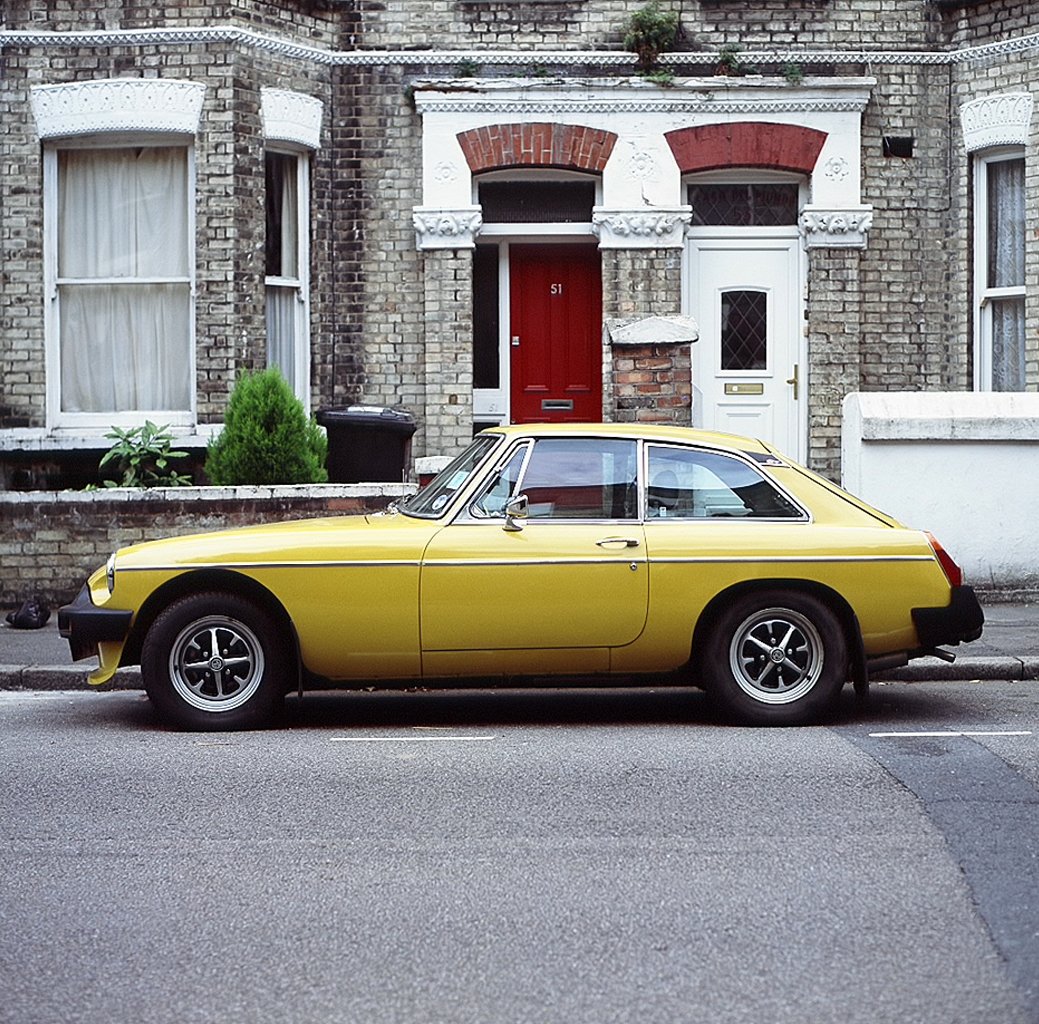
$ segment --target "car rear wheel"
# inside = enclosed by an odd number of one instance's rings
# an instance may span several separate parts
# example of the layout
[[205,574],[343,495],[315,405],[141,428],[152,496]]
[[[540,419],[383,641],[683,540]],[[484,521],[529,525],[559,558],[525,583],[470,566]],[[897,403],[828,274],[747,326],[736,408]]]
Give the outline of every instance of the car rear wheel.
[[265,609],[239,595],[210,592],[180,598],[163,611],[148,630],[142,652],[141,667],[145,688],[160,717],[170,725],[189,730],[230,730],[261,727],[269,722],[276,712],[286,691],[291,662],[281,627]]
[[803,724],[815,719],[832,705],[846,678],[848,661],[846,639],[837,617],[815,596],[794,592],[770,591],[746,594],[725,610],[715,623],[704,651],[703,675],[707,691],[729,713],[749,724]]

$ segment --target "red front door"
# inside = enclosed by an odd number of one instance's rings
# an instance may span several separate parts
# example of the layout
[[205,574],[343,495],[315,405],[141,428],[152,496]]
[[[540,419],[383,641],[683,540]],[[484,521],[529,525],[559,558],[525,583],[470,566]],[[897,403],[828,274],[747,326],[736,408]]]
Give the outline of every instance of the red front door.
[[512,422],[599,421],[602,415],[602,309],[600,256],[595,244],[565,244],[557,245],[510,245],[510,288],[511,418]]

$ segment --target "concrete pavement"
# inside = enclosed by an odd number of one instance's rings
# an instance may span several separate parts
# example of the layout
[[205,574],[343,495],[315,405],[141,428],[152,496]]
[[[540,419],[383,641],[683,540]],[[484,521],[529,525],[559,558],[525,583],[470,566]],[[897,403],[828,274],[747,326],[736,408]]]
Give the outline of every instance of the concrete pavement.
[[[973,643],[949,649],[956,655],[956,661],[950,664],[935,658],[917,659],[907,667],[886,671],[876,678],[896,680],[978,680],[994,679],[1039,680],[1039,603],[991,604],[985,605],[986,623],[982,637]],[[69,690],[87,688],[86,677],[97,662],[93,659],[72,663],[67,643],[58,635],[56,610],[47,625],[39,630],[17,630],[9,627],[0,614],[0,689]],[[105,688],[137,689],[141,687],[139,671],[134,668],[119,670],[115,682]]]

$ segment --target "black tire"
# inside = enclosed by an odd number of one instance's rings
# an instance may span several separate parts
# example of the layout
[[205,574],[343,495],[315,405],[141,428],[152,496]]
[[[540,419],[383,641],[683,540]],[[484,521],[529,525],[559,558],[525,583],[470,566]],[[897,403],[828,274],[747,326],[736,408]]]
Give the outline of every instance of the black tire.
[[146,691],[162,721],[177,728],[199,731],[234,730],[265,727],[273,719],[291,682],[293,663],[290,644],[277,620],[261,606],[236,594],[205,592],[177,599],[158,616],[146,634],[140,666]]
[[738,598],[716,620],[701,654],[701,671],[708,694],[730,715],[749,725],[796,725],[810,723],[831,708],[848,675],[847,641],[837,617],[817,597],[799,592],[774,590],[749,593]]

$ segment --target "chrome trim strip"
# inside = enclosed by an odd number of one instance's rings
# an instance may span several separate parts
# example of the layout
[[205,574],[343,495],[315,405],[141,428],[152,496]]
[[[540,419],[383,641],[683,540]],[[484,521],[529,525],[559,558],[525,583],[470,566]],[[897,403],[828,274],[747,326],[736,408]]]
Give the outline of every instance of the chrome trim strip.
[[519,567],[581,565],[627,565],[633,561],[652,565],[683,564],[844,563],[927,562],[934,560],[928,555],[782,555],[654,556],[643,553],[633,554],[631,549],[620,549],[615,557],[600,556],[527,559],[458,558],[419,560],[378,560],[283,562],[230,562],[120,567],[119,572],[182,572],[211,569],[251,570],[260,569],[307,569],[411,567],[415,568],[515,566]]
[[590,556],[586,558],[563,558],[513,559],[434,559],[423,562],[423,568],[460,567],[527,567],[578,565],[582,566],[597,565],[614,565],[627,567],[632,563],[645,564],[647,560],[645,555],[632,554],[630,550],[620,549],[615,557]]
[[380,567],[421,567],[422,561],[415,559],[406,560],[371,559],[348,561],[246,562],[207,562],[161,565],[135,566],[119,566],[119,572],[177,572],[210,569],[232,569],[236,570],[267,569],[373,568]]
[[833,563],[856,562],[867,563],[890,562],[931,562],[933,558],[927,555],[897,555],[885,556],[863,555],[790,555],[776,556],[763,554],[759,556],[708,556],[668,557],[650,556],[650,564],[719,563],[785,563]]

